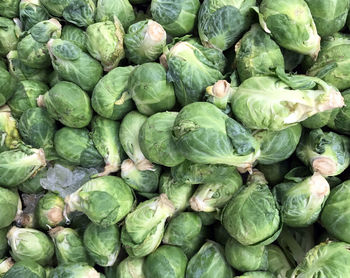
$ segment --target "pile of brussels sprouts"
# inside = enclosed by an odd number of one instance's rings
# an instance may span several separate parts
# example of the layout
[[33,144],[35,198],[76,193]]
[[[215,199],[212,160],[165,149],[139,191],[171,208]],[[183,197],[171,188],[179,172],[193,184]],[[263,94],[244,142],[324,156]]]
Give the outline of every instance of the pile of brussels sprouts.
[[0,0],[0,278],[314,278],[350,278],[350,20],[348,16],[350,0],[32,0]]

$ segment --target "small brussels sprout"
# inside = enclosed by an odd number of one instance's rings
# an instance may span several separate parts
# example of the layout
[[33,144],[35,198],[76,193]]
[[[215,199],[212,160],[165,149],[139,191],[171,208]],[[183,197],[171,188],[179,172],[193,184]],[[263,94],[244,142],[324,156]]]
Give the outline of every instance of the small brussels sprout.
[[[12,259],[13,258],[3,258],[5,259],[0,259],[0,278],[5,277],[6,273],[7,275],[8,278],[9,276],[9,270],[13,267],[14,263]],[[19,277],[17,276],[12,276],[15,277]],[[44,276],[43,278],[45,278]]]
[[30,260],[23,260],[25,261],[20,261],[15,263],[10,269],[3,277],[6,278],[31,277],[29,278],[44,278],[46,277],[46,273],[44,268],[39,264],[34,261]]
[[6,56],[11,50],[15,50],[17,46],[18,42],[18,38],[20,34],[21,30],[20,29],[16,24],[15,22],[10,19],[4,17],[0,17],[0,56]]
[[85,263],[74,263],[72,264],[67,264],[61,265],[52,270],[47,278],[88,278],[86,277],[93,278],[104,278],[105,276],[96,271],[94,268]]
[[199,0],[180,0],[182,1],[174,0],[170,1],[164,0],[152,0],[151,7],[151,11],[153,19],[163,26],[167,33],[175,37],[182,36],[192,32],[194,28],[200,4]]
[[329,127],[340,133],[350,135],[350,90],[345,90],[347,91],[342,92],[342,94],[344,98],[345,105],[344,107],[332,110],[328,124]]
[[186,278],[195,278],[199,277],[204,278],[209,278],[213,277],[222,278],[231,278],[234,274],[230,266],[227,262],[224,255],[224,251],[221,245],[215,242],[211,241],[207,241],[193,257],[189,260],[188,265],[186,271]]
[[235,276],[235,278],[276,278],[275,275],[269,272],[265,271],[254,271],[252,272],[247,272],[239,276]]
[[89,256],[93,259],[95,263],[101,266],[112,266],[115,262],[119,253],[120,249],[120,233],[118,228],[115,224],[107,227],[102,227],[91,222],[86,229],[84,233],[83,242]]
[[120,178],[112,176],[105,176],[90,180],[86,183],[78,190],[65,198],[66,208],[67,213],[77,210],[82,212],[87,215],[92,222],[105,227],[115,224],[124,218],[130,211],[132,209],[134,198],[131,190],[124,181]]
[[272,273],[278,277],[288,277],[287,274],[292,268],[288,260],[285,255],[281,249],[281,248],[276,245],[271,244],[271,245],[266,246],[267,253],[268,259],[268,268],[267,270]]
[[128,31],[125,37],[125,43],[126,57],[132,62],[136,64],[140,64],[154,61],[161,55],[166,44],[166,33],[162,26],[158,23],[152,20],[149,19],[132,24],[128,29]]
[[275,185],[282,182],[284,178],[284,176],[288,173],[289,169],[289,161],[280,161],[282,162],[267,165],[259,164],[256,168],[263,173],[269,185]]
[[212,86],[208,86],[206,89],[205,96],[205,100],[213,104],[223,111],[225,114],[229,114],[231,112],[231,108],[228,104],[230,103],[232,96],[234,92],[234,87],[239,85],[232,82],[231,84],[229,83],[225,80],[219,80]]
[[97,112],[99,115],[112,120],[119,120],[123,118],[128,112],[132,110],[134,106],[130,94],[126,91],[130,74],[135,67],[129,66],[127,67],[117,67],[101,78],[95,87],[92,94],[91,101],[92,106],[95,112]]
[[21,141],[17,127],[17,123],[13,117],[12,117],[10,108],[7,106],[4,106],[0,107],[0,139],[1,137],[0,144],[0,153],[8,150],[15,149],[17,146]]
[[61,39],[67,41],[69,41],[73,43],[81,49],[82,51],[87,52],[87,37],[85,32],[81,29],[73,25],[66,24],[62,29],[61,35]]
[[19,1],[21,0],[3,0],[0,4],[0,16],[11,18],[11,19],[14,18],[18,17],[18,9]]
[[90,56],[84,52],[77,46],[73,42],[56,39],[51,39],[47,44],[47,48],[48,48],[54,70],[58,72],[59,77],[65,80],[73,82],[79,86],[86,91],[91,92],[102,76],[103,70],[101,64]]
[[64,9],[62,14],[63,18],[69,22],[74,24],[79,27],[86,27],[94,23],[94,19],[96,11],[96,4],[95,6],[96,1],[94,0],[72,0],[74,1],[69,1],[69,3]]
[[40,0],[40,2],[47,10],[50,14],[54,16],[61,17],[63,16],[63,12],[65,8],[66,7],[67,7],[71,1],[69,0]]
[[127,258],[120,262],[116,269],[116,277],[121,278],[146,278],[144,274],[143,267],[144,269],[144,259],[142,256],[141,258],[127,257]]
[[[9,245],[8,247],[7,237],[6,236],[8,231],[8,227],[4,228],[0,228],[0,258],[2,258],[3,258],[6,253],[7,253]],[[1,220],[0,220],[1,222],[3,221]],[[1,263],[1,259],[0,260]],[[0,276],[1,278],[1,274]]]
[[54,254],[54,248],[53,244],[49,238],[43,233],[38,230],[33,229],[29,228],[18,228],[14,226],[9,230],[7,235],[8,241],[11,248],[10,254],[17,261],[31,260],[38,263],[43,266],[49,264]]
[[12,97],[16,90],[17,84],[16,80],[6,69],[0,68],[0,107],[3,105]]
[[50,18],[49,14],[46,9],[42,5],[39,0],[21,0],[20,4],[19,5],[19,14],[21,22],[23,26],[24,30],[28,30],[38,23],[49,19]]
[[[21,209],[21,202],[18,193],[14,191],[4,188],[0,187],[0,204],[2,209],[2,213],[0,215],[0,229],[4,228],[10,225],[15,219],[17,212],[17,211]],[[0,231],[4,232],[4,229]]]
[[314,172],[318,172],[324,176],[335,176],[343,172],[350,164],[350,155],[349,148],[350,140],[345,136],[339,135],[333,132],[324,132],[320,129],[315,129],[304,135],[301,140],[296,152],[298,157],[305,165],[310,167]]

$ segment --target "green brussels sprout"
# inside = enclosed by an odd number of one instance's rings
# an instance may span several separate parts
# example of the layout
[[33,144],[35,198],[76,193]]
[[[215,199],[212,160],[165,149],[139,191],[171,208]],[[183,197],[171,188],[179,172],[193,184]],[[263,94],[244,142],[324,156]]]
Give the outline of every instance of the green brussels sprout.
[[52,65],[54,69],[58,73],[59,77],[65,80],[73,82],[79,86],[86,91],[91,92],[102,76],[103,70],[101,64],[90,56],[84,52],[75,44],[71,42],[58,39],[51,39],[47,44],[48,49],[51,57]]
[[39,264],[33,261],[29,260],[24,260],[26,261],[20,261],[15,263],[3,277],[6,278],[31,277],[29,278],[46,278],[46,273],[44,268]]
[[[326,110],[328,111],[321,112],[314,115],[301,122],[302,126],[307,128],[312,129],[322,128],[322,127],[326,126],[330,119],[331,115],[333,112],[333,110]],[[340,108],[335,108],[338,109]]]
[[265,130],[259,131],[254,134],[254,138],[260,143],[260,147],[261,153],[257,160],[261,164],[271,164],[275,163],[280,162],[289,158],[294,152],[301,138],[302,128],[300,124],[296,124],[298,125],[291,126],[285,129],[278,131],[273,131]]
[[347,91],[342,92],[342,94],[344,98],[345,106],[341,108],[339,108],[332,110],[328,124],[329,127],[340,133],[350,135],[350,90],[345,90]]
[[[0,204],[2,209],[2,213],[0,215],[0,229],[4,228],[10,225],[15,219],[17,212],[17,211],[21,209],[21,202],[18,193],[14,191],[4,188],[0,187]],[[4,232],[4,229],[0,231]]]
[[151,7],[151,12],[153,19],[163,26],[167,33],[173,36],[177,37],[185,35],[192,32],[194,28],[200,4],[199,0],[180,0],[182,1],[174,0],[170,1],[164,0],[152,0]]
[[147,63],[139,66],[131,73],[128,84],[128,90],[138,109],[142,114],[148,115],[152,115],[158,112],[171,110],[175,104],[175,97],[173,85],[166,80],[166,71],[159,63]]
[[301,140],[296,152],[298,157],[305,165],[310,167],[314,172],[318,172],[324,176],[335,176],[343,172],[350,164],[350,151],[349,153],[350,140],[345,136],[339,135],[333,132],[324,132],[320,129],[315,129],[304,135]]
[[93,278],[102,278],[106,277],[95,270],[95,269],[87,264],[83,263],[75,263],[71,264],[67,264],[61,265],[52,270],[47,278],[88,278],[86,277]]
[[[0,259],[0,276],[1,278],[5,277],[6,274],[9,275],[9,270],[13,267],[14,263],[12,259],[13,258],[3,258],[5,259]],[[9,277],[8,275],[7,277]],[[15,277],[14,275],[13,277]],[[16,277],[18,277],[17,275]]]
[[241,244],[231,237],[225,244],[225,256],[229,264],[236,269],[242,272],[248,271],[267,270],[268,266],[268,254],[267,249],[264,245],[260,246],[246,246]]
[[51,19],[40,22],[36,24],[29,30],[27,35],[22,38],[18,43],[17,48],[18,53],[18,57],[22,64],[28,67],[40,69],[41,68],[47,68],[51,66],[51,62],[48,50],[46,44],[51,38],[60,38],[61,34],[61,25],[57,19],[51,18]]
[[36,206],[35,211],[35,217],[37,221],[40,228],[44,230],[49,230],[47,229],[53,228],[60,225],[63,225],[65,221],[63,213],[65,204],[63,198],[56,194],[52,192],[48,192],[41,198]]
[[139,258],[133,257],[127,257],[127,258],[120,262],[116,269],[116,277],[121,278],[145,278],[144,271],[143,273],[144,263],[144,259],[143,257]]
[[175,143],[174,138],[172,134],[172,130],[174,123],[175,119],[179,113],[176,112],[160,112],[155,114],[148,118],[142,126],[139,133],[139,142],[141,150],[145,157],[152,162],[169,167],[175,166],[181,163],[185,160],[184,156],[181,154]]
[[[10,19],[4,17],[0,17],[0,57],[2,56],[6,56],[11,50],[15,50],[17,46],[18,42],[18,38],[20,34],[21,31],[16,22]],[[6,0],[7,3],[10,0]]]
[[281,248],[276,245],[271,244],[271,245],[266,246],[267,253],[268,259],[268,268],[267,270],[272,273],[278,277],[287,277],[287,272],[291,270],[292,268],[288,260],[285,255],[281,249]]
[[130,74],[135,67],[129,66],[127,67],[118,67],[114,69],[101,78],[95,87],[92,94],[91,101],[92,106],[95,112],[97,112],[99,115],[112,120],[119,120],[123,118],[128,112],[132,110],[134,106],[130,94],[126,91]]
[[125,31],[135,19],[135,14],[132,6],[128,0],[97,0],[96,22],[113,21],[117,17],[123,25]]
[[15,187],[24,182],[28,179],[33,176],[42,168],[46,166],[46,163],[44,151],[41,149],[37,149],[25,147],[21,147],[20,149],[11,150],[0,153],[0,186],[9,187]]
[[234,92],[234,86],[238,86],[238,82],[236,85],[233,81],[230,85],[226,80],[219,80],[213,85],[206,88],[205,96],[205,100],[213,104],[220,109],[226,114],[228,114],[231,112],[231,108],[228,104],[230,103],[232,96]]
[[185,277],[186,266],[188,261],[186,256],[184,252],[178,247],[174,246],[170,246],[164,245],[155,250],[155,251],[146,257],[143,269],[146,278],[160,278],[164,277],[165,272],[167,277],[172,278],[181,278]]
[[252,272],[247,272],[239,276],[235,276],[235,278],[277,278],[272,273],[264,271],[256,271]]
[[282,182],[284,178],[285,174],[287,174],[289,170],[289,162],[287,161],[284,161],[276,163],[267,165],[259,164],[256,168],[263,173],[269,185],[275,185]]
[[123,45],[124,35],[124,31],[122,25],[117,19],[113,21],[115,22],[110,21],[100,22],[90,25],[86,30],[87,42],[86,40],[87,49],[92,57],[100,61],[105,71],[109,71],[117,67],[120,61],[124,58],[125,54]]
[[1,137],[0,144],[0,153],[8,150],[15,149],[17,146],[21,141],[17,127],[17,123],[13,117],[12,117],[10,108],[7,106],[4,106],[0,107],[0,139]]
[[350,272],[350,261],[349,244],[342,242],[326,242],[320,244],[316,246],[307,253],[304,259],[295,269],[290,277],[292,278],[303,277],[315,277],[317,276],[321,278],[332,277],[347,277]]
[[76,231],[70,228],[66,228],[59,226],[49,230],[49,234],[53,241],[55,246],[55,253],[57,258],[58,264],[83,263],[88,263],[88,256],[82,240]]
[[308,55],[315,59],[317,58],[318,53],[320,50],[320,37],[317,33],[316,26],[314,22],[309,8],[307,4],[304,0],[288,1],[263,0],[259,8],[259,20],[263,29],[274,38],[279,45],[287,49],[303,54]]
[[16,90],[17,84],[18,84],[16,80],[6,69],[0,68],[0,107],[2,106],[12,97]]
[[48,236],[41,232],[41,231],[29,228],[18,228],[14,226],[9,230],[7,235],[8,241],[11,248],[10,254],[17,261],[31,260],[43,266],[49,264],[54,254],[54,246]]
[[121,240],[124,247],[129,256],[138,257],[146,256],[155,250],[161,242],[164,232],[164,227],[166,219],[172,215],[175,209],[173,205],[164,193],[158,196],[143,202],[139,203],[135,210],[127,215],[124,224],[121,235]]
[[240,243],[244,245],[248,245],[259,244],[266,245],[272,242],[277,238],[281,231],[281,217],[275,200],[262,173],[255,170],[249,178],[247,185],[240,191],[229,201],[224,209],[222,216],[222,222],[224,227],[230,235]]
[[284,58],[279,47],[263,30],[258,24],[254,24],[251,28],[235,46],[236,56],[235,63],[236,61],[237,71],[242,82],[247,79],[253,76],[274,75],[274,69],[278,67],[284,68]]
[[69,3],[64,9],[62,15],[64,19],[73,24],[74,24],[79,27],[86,27],[94,23],[94,19],[96,11],[96,1],[94,0],[75,0],[67,2]]
[[163,53],[163,49],[166,45],[166,33],[162,26],[158,23],[152,20],[148,19],[133,24],[129,27],[125,38],[126,57],[132,62],[136,64],[140,64],[154,61]]
[[62,28],[61,37],[62,40],[69,41],[73,43],[81,49],[82,51],[87,52],[87,36],[85,32],[81,29],[73,25],[67,24]]
[[66,208],[67,213],[77,210],[82,212],[87,215],[92,222],[105,227],[115,224],[124,218],[130,211],[132,209],[134,198],[131,190],[124,181],[120,178],[112,176],[104,176],[88,181],[78,190],[65,198]]
[[[7,252],[8,248],[7,236],[6,238],[6,236],[8,231],[8,227],[4,228],[0,228],[0,256],[2,259]],[[1,278],[1,274],[0,276]]]
[[21,22],[23,26],[24,30],[28,30],[32,28],[33,26],[42,21],[49,20],[50,16],[46,9],[42,5],[39,0],[21,0],[20,4],[19,5],[19,14]]
[[234,274],[230,266],[227,262],[224,256],[224,251],[221,245],[215,242],[211,241],[207,241],[193,257],[189,260],[188,265],[186,271],[186,278],[210,278],[214,277],[221,278],[231,278]]
[[47,10],[51,15],[59,17],[62,17],[64,9],[68,6],[71,1],[69,0],[40,0],[40,2]]
[[204,92],[207,86],[211,85],[218,80],[223,79],[223,73],[226,62],[225,56],[223,55],[221,51],[204,47],[195,40],[189,40],[176,43],[176,44],[164,53],[163,59],[161,59],[162,65],[168,68],[167,75],[167,80],[173,83],[178,102],[183,106],[193,102],[201,100]]
[[237,42],[242,33],[249,28],[252,20],[252,12],[251,8],[256,5],[256,0],[242,0],[244,1],[228,0],[219,1],[213,0],[205,0],[200,8],[198,16],[198,33],[204,46],[225,50],[231,47],[236,42]]
[[83,242],[89,256],[93,259],[95,263],[101,266],[112,266],[115,262],[119,253],[120,249],[120,233],[118,228],[115,224],[107,227],[102,227],[91,222],[86,229],[84,233]]
[[176,144],[180,153],[187,159],[194,162],[200,161],[201,163],[216,164],[223,164],[235,166],[246,169],[250,169],[260,153],[260,149],[259,145],[249,131],[237,122],[225,114],[213,104],[205,102],[196,102],[186,106],[181,109],[176,118],[174,123],[173,130]]
[[0,4],[0,16],[7,17],[12,19],[13,18],[18,17],[18,9],[19,1],[21,0],[3,0]]

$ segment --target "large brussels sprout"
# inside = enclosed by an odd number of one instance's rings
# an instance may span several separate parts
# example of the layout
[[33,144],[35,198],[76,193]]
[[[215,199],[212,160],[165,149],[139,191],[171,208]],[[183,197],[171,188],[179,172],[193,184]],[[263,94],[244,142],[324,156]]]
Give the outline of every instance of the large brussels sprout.
[[0,18],[0,56],[6,56],[11,50],[15,50],[17,46],[19,36],[21,31],[19,27],[17,26],[15,22],[7,18],[1,17]]
[[71,1],[69,0],[40,0],[40,2],[47,10],[51,15],[61,17],[63,16],[63,12],[66,6],[67,7]]
[[256,0],[242,0],[244,1],[230,0],[217,1],[215,0],[205,0],[200,8],[198,18],[198,32],[203,45],[223,50],[230,48],[238,40],[240,36],[249,26],[252,20],[252,12],[251,8],[256,5]]
[[[4,277],[6,273],[8,276],[9,274],[9,270],[13,267],[14,263],[12,259],[13,258],[2,258],[4,259],[0,259],[0,277]],[[15,277],[19,277],[17,276],[12,276]]]
[[271,245],[266,246],[268,258],[268,271],[274,274],[278,277],[287,277],[287,272],[291,270],[292,268],[288,260],[285,255],[281,249],[281,248],[276,245],[271,244]]
[[131,190],[121,178],[110,176],[105,176],[90,180],[79,189],[71,195],[67,196],[65,200],[66,204],[66,212],[68,213],[77,210],[86,214],[93,223],[106,227],[115,224],[125,217],[130,211],[133,204],[134,198]]
[[328,126],[338,132],[344,134],[350,135],[350,90],[347,90],[343,92],[342,93],[344,99],[345,105],[344,107],[335,109],[331,111],[330,117],[328,122]]
[[0,153],[4,151],[5,151],[16,148],[18,144],[21,141],[17,127],[17,123],[13,117],[12,117],[10,108],[7,106],[3,106],[1,107],[0,108],[0,139],[1,137],[0,146]]
[[73,25],[67,24],[62,28],[61,37],[61,39],[67,41],[69,41],[73,43],[79,47],[82,51],[87,52],[87,37],[85,31]]
[[[20,201],[18,193],[14,191],[4,188],[0,187],[0,204],[2,208],[2,211],[0,215],[0,229],[4,228],[10,225],[15,219],[17,212],[17,211],[21,209],[21,201]],[[5,231],[1,229],[2,233]]]
[[17,84],[16,80],[6,69],[2,68],[0,68],[0,107],[3,105],[12,97],[16,90]]
[[10,254],[16,261],[25,260],[31,260],[36,262],[43,266],[44,266],[50,263],[53,255],[54,255],[54,248],[53,244],[47,235],[38,230],[33,229],[29,228],[18,228],[14,226],[9,230],[7,235],[8,241],[11,248]]
[[278,45],[272,40],[268,34],[266,34],[258,24],[254,24],[251,28],[235,46],[236,56],[235,61],[240,80],[243,81],[253,76],[261,76],[274,74],[274,68],[280,67],[284,69],[284,58]]
[[305,165],[310,167],[314,172],[318,172],[325,176],[335,176],[343,172],[350,164],[350,155],[349,151],[350,141],[346,136],[339,135],[333,132],[325,132],[320,129],[316,129],[309,132],[309,134],[304,134],[296,151],[298,157]]
[[256,159],[259,155],[260,151],[259,145],[249,131],[237,122],[225,114],[213,104],[205,102],[196,102],[183,107],[176,117],[173,128],[173,131],[178,149],[186,159],[196,162],[212,164],[223,164],[236,166],[247,169],[251,168]]
[[166,71],[159,63],[146,63],[139,66],[131,73],[128,84],[128,90],[137,107],[138,111],[146,115],[152,115],[158,112],[171,110],[175,104],[175,97],[173,85],[166,80]]
[[149,19],[149,20],[140,21],[131,25],[128,29],[128,31],[125,37],[126,57],[132,62],[138,64],[155,61],[162,53],[164,48],[166,44],[166,33],[162,26],[158,23],[154,21]]
[[94,21],[96,10],[96,1],[94,0],[70,0],[68,5],[64,8],[62,15],[64,19],[71,23],[75,24],[77,26],[82,27],[86,27],[94,23]]
[[211,241],[207,241],[195,255],[189,260],[188,265],[186,271],[186,278],[209,278],[213,277],[222,278],[230,278],[233,276],[233,272],[230,266],[227,262],[224,255],[224,251],[222,247],[218,243]]
[[46,276],[45,269],[39,264],[33,261],[29,260],[24,260],[26,261],[20,261],[15,263],[11,268],[3,277],[8,278],[28,277],[33,278],[45,278]]
[[96,271],[94,268],[85,263],[76,263],[72,264],[67,264],[61,265],[57,267],[51,271],[47,278],[85,278],[89,277],[94,278],[104,278],[105,276]]
[[13,18],[18,17],[18,9],[19,1],[21,0],[3,0],[0,4],[0,16],[2,16],[7,17],[12,19]]
[[224,71],[225,63],[226,63],[225,56],[218,50],[204,47],[195,40],[187,40],[175,44],[170,50],[166,50],[164,54],[162,64],[168,68],[167,76],[168,82],[173,82],[176,96],[179,103],[183,106],[193,102],[201,100],[206,87],[214,83],[218,80],[223,78],[222,72]]
[[274,38],[279,45],[287,49],[303,54],[308,55],[315,59],[316,59],[320,48],[320,37],[317,33],[316,26],[314,22],[308,6],[304,0],[287,1],[263,0],[259,8],[259,18],[262,28]]
[[101,64],[90,56],[84,52],[77,46],[73,42],[57,39],[51,39],[47,45],[51,58],[53,69],[58,72],[59,77],[65,80],[70,81],[75,83],[83,89],[89,92],[93,90],[95,86],[101,78],[103,71]]
[[120,233],[118,228],[115,224],[107,227],[102,227],[91,222],[86,229],[84,233],[83,242],[89,256],[93,259],[95,263],[101,266],[112,266],[115,262],[119,253],[120,249]]
[[87,93],[82,90],[75,84],[71,82],[62,81],[59,82],[46,93],[38,98],[38,105],[46,107],[48,112],[51,117],[59,121],[66,126],[76,128],[81,128],[86,126],[90,123],[92,116],[92,110],[90,104],[90,99]]
[[116,269],[116,277],[121,278],[145,278],[144,272],[143,271],[144,263],[144,259],[143,257],[139,258],[131,257],[127,257],[127,258],[120,262]]
[[21,22],[23,25],[24,30],[28,30],[30,29],[36,24],[42,21],[48,20],[50,17],[47,11],[42,5],[39,0],[21,0],[20,4],[19,5],[19,14]]

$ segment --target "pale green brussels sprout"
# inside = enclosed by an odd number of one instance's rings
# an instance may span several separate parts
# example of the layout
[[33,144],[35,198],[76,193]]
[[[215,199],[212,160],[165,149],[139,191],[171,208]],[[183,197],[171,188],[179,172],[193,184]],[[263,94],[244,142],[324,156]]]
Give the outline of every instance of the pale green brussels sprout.
[[277,277],[273,274],[269,272],[265,271],[255,271],[251,272],[247,272],[239,276],[235,276],[235,278],[275,278]]
[[[325,126],[326,126],[330,119],[331,115],[333,112],[333,110],[331,110],[326,110],[328,111],[321,112],[314,115],[301,122],[302,126],[310,129],[314,129],[321,128]],[[340,108],[336,108],[334,110],[338,109],[337,110]]]
[[91,92],[102,76],[103,70],[101,64],[86,53],[81,50],[77,45],[69,41],[62,40],[58,39],[51,39],[47,45],[51,58],[53,69],[58,72],[59,77],[65,80],[73,82],[79,86],[86,91]]
[[115,262],[119,253],[120,249],[120,233],[118,228],[115,224],[107,227],[102,227],[91,222],[86,229],[84,233],[83,242],[89,256],[93,259],[95,263],[101,266],[112,266]]
[[39,0],[21,0],[20,4],[19,5],[19,14],[21,22],[25,31],[30,29],[36,24],[42,21],[48,20],[50,18],[49,14],[42,4],[41,4]]
[[276,245],[271,244],[271,245],[266,246],[267,253],[268,259],[268,268],[267,270],[272,273],[278,277],[288,277],[286,273],[292,269],[292,267],[285,255],[281,249],[281,248]]
[[348,243],[340,242],[325,242],[316,246],[307,253],[303,261],[297,266],[293,272],[290,277],[292,278],[305,277],[317,277],[321,278],[334,277],[348,277],[350,272],[350,254],[349,249],[350,247]]
[[2,56],[6,56],[11,50],[15,50],[17,46],[18,42],[18,38],[20,34],[21,31],[16,22],[10,19],[4,17],[0,17],[0,57]]
[[258,24],[254,24],[251,28],[236,45],[235,48],[236,55],[235,62],[237,67],[237,71],[242,82],[247,79],[253,76],[274,75],[274,69],[278,67],[284,68],[284,58],[280,48],[263,30]]
[[15,149],[17,146],[21,141],[17,127],[17,123],[15,119],[12,117],[10,108],[7,106],[3,106],[1,107],[0,108],[0,153],[8,150]]
[[116,269],[116,277],[121,278],[145,278],[144,271],[143,273],[144,263],[144,258],[142,257],[138,258],[134,257],[127,257],[127,258],[120,262]]
[[151,7],[151,11],[153,19],[163,26],[167,33],[175,37],[182,36],[192,32],[196,23],[197,15],[200,5],[199,0],[173,0],[169,1],[163,0],[152,0]]
[[18,57],[22,64],[28,67],[40,69],[41,68],[47,68],[51,66],[51,61],[49,53],[46,45],[49,40],[53,38],[60,38],[61,34],[61,25],[57,19],[51,18],[51,19],[40,22],[34,25],[18,43],[17,47]]
[[158,23],[152,20],[148,19],[133,24],[129,27],[127,32],[125,36],[125,43],[126,57],[132,62],[136,64],[140,64],[154,61],[163,53],[163,49],[166,45],[166,33],[162,26]]
[[[21,201],[20,201],[18,193],[9,189],[4,188],[0,187],[0,204],[2,208],[2,212],[0,215],[0,229],[4,228],[10,225],[15,219],[17,212],[17,211],[21,209]],[[5,231],[1,229],[2,233]]]
[[104,117],[113,120],[119,120],[123,118],[127,113],[133,109],[134,105],[130,95],[126,90],[127,90],[128,81],[130,74],[134,69],[131,65],[126,67],[118,67],[112,70],[100,79],[100,80],[95,87],[92,94],[91,101],[92,106],[95,112]]
[[213,104],[206,102],[197,102],[184,106],[176,117],[173,127],[173,131],[177,148],[185,158],[191,161],[212,164],[223,164],[235,166],[245,169],[250,169],[260,153],[260,146],[248,130],[233,119],[229,117]]
[[223,79],[223,75],[226,59],[222,52],[216,49],[212,49],[204,47],[197,41],[193,39],[185,41],[180,41],[170,48],[165,50],[164,54],[161,58],[161,63],[168,69],[167,74],[167,81],[174,83],[175,94],[179,103],[183,106],[193,102],[201,100],[206,87],[213,84],[218,80]]
[[269,185],[275,185],[282,182],[284,178],[285,174],[287,174],[290,166],[288,161],[283,161],[276,163],[267,165],[259,164],[256,168],[263,173]]
[[40,228],[44,230],[47,230],[63,224],[65,223],[64,215],[63,215],[65,203],[63,198],[56,194],[52,192],[48,192],[41,198],[35,208],[35,218]]
[[67,41],[69,41],[73,43],[79,47],[82,51],[87,52],[87,37],[85,31],[73,25],[67,24],[62,28],[61,37],[61,39]]
[[[4,228],[0,228],[0,256],[2,259],[7,252],[9,246],[8,245],[7,238],[6,236],[8,231],[8,227]],[[1,278],[1,274],[0,276]]]
[[65,8],[66,7],[67,7],[71,1],[69,0],[40,0],[40,2],[47,10],[50,14],[54,16],[61,17],[63,16],[63,12]]
[[2,16],[7,17],[12,19],[13,18],[18,17],[18,9],[19,1],[21,0],[2,0],[0,4],[0,16]]
[[52,242],[47,235],[42,232],[41,231],[29,228],[18,228],[14,226],[9,230],[7,235],[8,241],[11,248],[10,254],[17,261],[31,260],[38,263],[43,266],[51,263],[51,260],[54,254],[54,246]]
[[29,278],[46,278],[46,273],[44,268],[39,264],[31,260],[26,260],[24,261],[20,261],[15,263],[10,269],[3,277],[6,278],[31,277]]
[[160,112],[155,114],[148,118],[142,126],[139,133],[139,142],[141,150],[145,157],[152,162],[169,167],[175,166],[183,162],[185,159],[179,150],[176,144],[172,133],[172,129],[174,124],[175,119],[179,113],[176,112]]
[[87,93],[74,83],[65,81],[59,82],[47,92],[42,96],[39,97],[37,102],[38,106],[42,106],[46,108],[49,115],[54,119],[59,121],[66,126],[74,128],[82,128],[86,126],[90,123],[92,116],[92,110],[90,104],[90,99]]
[[139,112],[146,115],[152,115],[158,112],[171,110],[175,104],[175,97],[173,85],[166,80],[166,71],[159,63],[146,63],[139,66],[130,74],[128,85],[128,91],[134,101]]
[[291,126],[285,129],[278,131],[273,131],[265,130],[259,131],[254,134],[254,138],[260,143],[260,147],[261,153],[257,160],[261,164],[271,164],[275,163],[280,162],[289,158],[294,152],[301,138],[302,128],[300,124],[296,124],[298,125]]
[[181,278],[185,277],[186,266],[188,260],[184,252],[179,247],[163,245],[157,249],[152,253],[146,257],[143,269],[146,278],[163,278],[165,273],[167,277],[172,278]]
[[4,105],[14,94],[18,85],[16,78],[11,75],[6,69],[0,68],[0,107]]
[[335,176],[343,172],[350,164],[350,151],[349,153],[350,140],[345,136],[339,135],[333,132],[325,132],[320,129],[316,129],[304,134],[296,151],[298,158],[307,166],[311,168],[314,172],[318,172],[324,176]]
[[260,23],[265,32],[269,33],[279,45],[287,49],[303,54],[308,55],[315,59],[317,58],[318,53],[320,50],[320,37],[317,33],[316,26],[314,22],[309,8],[305,0],[287,1],[263,0],[259,8],[259,17]]
[[42,168],[46,166],[46,163],[44,151],[42,149],[38,149],[26,147],[21,147],[18,149],[7,151],[0,153],[0,186],[9,187],[15,187],[24,182],[28,179],[33,176]]
[[86,277],[93,278],[104,278],[105,276],[96,271],[94,268],[85,263],[75,263],[73,264],[67,264],[61,265],[52,270],[47,278],[88,278]]
[[69,3],[64,9],[62,15],[64,19],[73,24],[74,24],[79,27],[86,27],[94,23],[94,21],[96,10],[95,0],[73,0],[68,2]]
[[186,278],[210,278],[214,277],[219,278],[230,278],[234,275],[233,271],[230,266],[227,262],[224,255],[224,251],[221,245],[215,242],[211,241],[207,241],[193,257],[189,260],[186,271]]
[[124,247],[129,256],[138,257],[146,256],[155,250],[161,242],[164,232],[164,228],[166,220],[168,217],[172,216],[175,210],[174,206],[164,193],[158,196],[143,202],[139,203],[135,210],[127,215],[121,234],[121,240]]
[[328,126],[334,130],[342,134],[345,134],[350,135],[350,90],[347,90],[343,92],[342,93],[344,100],[345,105],[344,107],[332,110],[329,121],[328,122]]
[[86,40],[87,49],[92,57],[100,61],[105,71],[109,71],[117,67],[120,61],[124,58],[125,54],[123,45],[124,35],[124,31],[122,26],[118,19],[115,19],[114,22],[110,21],[100,22],[90,25],[86,30],[87,42]]
[[268,266],[268,253],[265,245],[255,246],[246,246],[241,244],[231,237],[225,244],[225,256],[228,262],[233,268],[238,270],[242,272],[248,271],[267,270]]
[[112,176],[105,176],[90,180],[86,183],[78,190],[65,198],[66,208],[66,213],[72,212],[76,210],[80,211],[87,215],[92,222],[105,227],[115,224],[124,218],[129,213],[133,206],[134,198],[131,190],[121,178]]
[[[13,267],[14,263],[12,259],[13,258],[3,258],[5,259],[0,259],[0,277],[3,278],[7,273],[7,277],[9,277],[9,270]],[[15,277],[19,277],[17,276],[12,276]],[[43,278],[45,278],[44,276]]]
[[205,0],[200,8],[198,16],[198,33],[204,46],[225,50],[231,47],[236,42],[237,42],[242,33],[249,28],[252,20],[252,7],[256,5],[256,0],[242,0],[244,1],[230,0],[217,1],[215,0]]

